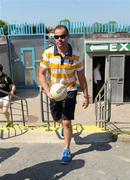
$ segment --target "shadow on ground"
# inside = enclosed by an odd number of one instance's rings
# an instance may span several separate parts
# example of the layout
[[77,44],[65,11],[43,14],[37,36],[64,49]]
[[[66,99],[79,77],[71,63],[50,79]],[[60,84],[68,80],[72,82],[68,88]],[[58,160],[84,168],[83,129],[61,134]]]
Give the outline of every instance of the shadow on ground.
[[8,128],[1,128],[0,131],[0,139],[5,140],[3,139],[8,139],[18,136],[20,136],[28,132],[28,129],[25,127],[21,127],[18,125],[16,126],[14,126],[10,128],[6,127]]
[[60,164],[60,161],[57,160],[45,162],[38,164],[35,165],[31,167],[29,167],[19,171],[15,174],[7,174],[1,177],[0,178],[2,180],[22,180],[26,179],[35,180],[57,180],[63,178],[65,175],[74,170],[79,169],[83,167],[85,163],[85,161],[80,159],[76,159],[78,160],[74,160],[68,165],[67,166],[63,165]]
[[108,127],[111,131],[112,132],[115,134],[122,134],[127,133],[125,134],[130,134],[130,122],[120,122],[114,121],[116,122],[110,122],[108,125]]
[[112,147],[109,143],[118,141],[117,140],[117,136],[112,134],[111,132],[105,132],[93,133],[85,136],[85,134],[82,134],[83,130],[83,129],[82,125],[80,125],[81,127],[80,132],[74,133],[73,137],[76,144],[79,145],[88,144],[86,145],[90,144],[90,146],[79,150],[74,153],[73,152],[73,157],[79,154],[87,153],[91,151],[106,151],[111,149]]
[[0,163],[5,160],[12,156],[16,153],[18,152],[19,148],[18,147],[14,147],[12,148],[0,148]]

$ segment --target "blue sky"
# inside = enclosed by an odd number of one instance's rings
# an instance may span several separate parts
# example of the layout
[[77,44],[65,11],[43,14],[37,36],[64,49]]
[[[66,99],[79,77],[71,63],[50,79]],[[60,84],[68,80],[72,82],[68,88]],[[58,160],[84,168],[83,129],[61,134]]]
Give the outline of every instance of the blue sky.
[[40,23],[40,22],[44,23],[48,26],[53,26],[57,25],[59,21],[66,18],[73,22],[76,21],[81,21],[86,23],[87,24],[92,24],[95,22],[106,23],[112,20],[113,20],[119,23],[129,23],[130,25],[130,0],[0,0],[0,19],[1,19],[9,23],[18,23],[18,24],[27,22],[28,23]]

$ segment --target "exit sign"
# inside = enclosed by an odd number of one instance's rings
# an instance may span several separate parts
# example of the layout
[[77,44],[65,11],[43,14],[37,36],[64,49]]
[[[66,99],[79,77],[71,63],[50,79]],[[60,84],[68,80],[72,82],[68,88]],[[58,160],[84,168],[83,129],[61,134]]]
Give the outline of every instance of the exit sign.
[[110,43],[95,44],[87,44],[86,42],[86,52],[112,52],[121,51],[119,52],[124,51],[130,51],[130,43],[114,43],[108,44]]

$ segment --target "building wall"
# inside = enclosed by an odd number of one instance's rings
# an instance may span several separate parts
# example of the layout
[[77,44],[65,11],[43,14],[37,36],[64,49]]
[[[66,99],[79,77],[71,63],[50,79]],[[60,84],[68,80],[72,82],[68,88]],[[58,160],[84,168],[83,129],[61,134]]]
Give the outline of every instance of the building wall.
[[[112,52],[86,52],[85,45],[87,43],[91,44],[110,43],[114,43],[121,42],[125,43],[130,42],[130,33],[116,33],[110,34],[104,33],[94,33],[94,34],[83,36],[85,35],[70,35],[70,45],[71,43],[74,49],[79,51],[81,56],[80,57],[84,63],[85,69],[85,73],[88,83],[88,87],[90,96],[90,100],[92,103],[93,99],[93,56],[105,56],[105,79],[106,81],[109,77],[109,56],[112,55],[119,54],[130,55],[130,51]],[[39,64],[42,57],[43,47],[43,36],[25,36],[21,37],[20,36],[12,38],[11,39],[11,56],[9,61],[8,52],[8,47],[7,42],[5,37],[0,38],[0,63],[2,63],[4,67],[5,71],[8,75],[12,75],[14,79],[13,79],[17,86],[21,83],[24,84],[23,73],[22,67],[23,65],[21,61],[21,48],[30,48],[30,47],[34,48],[35,54],[35,63],[36,79],[37,85],[39,84],[38,80],[38,76]],[[11,73],[13,73],[14,74],[10,74],[10,66],[13,68]]]
[[10,76],[10,69],[8,55],[8,47],[7,42],[5,37],[0,37],[0,64],[2,64],[4,69],[4,72],[8,75]]
[[[105,81],[109,79],[110,66],[109,61],[109,57],[113,55],[122,55],[127,56],[125,55],[130,55],[130,50],[126,50],[124,47],[124,50],[120,51],[114,51],[112,52],[108,51],[104,52],[106,51],[92,52],[86,52],[86,47],[85,49],[85,74],[88,82],[88,86],[90,98],[90,102],[93,102],[93,56],[105,56]],[[128,33],[118,33],[116,34],[94,34],[87,36],[86,37],[85,42],[84,40],[85,45],[88,44],[90,45],[95,44],[95,45],[108,43],[112,44],[117,43],[130,43],[130,34]]]

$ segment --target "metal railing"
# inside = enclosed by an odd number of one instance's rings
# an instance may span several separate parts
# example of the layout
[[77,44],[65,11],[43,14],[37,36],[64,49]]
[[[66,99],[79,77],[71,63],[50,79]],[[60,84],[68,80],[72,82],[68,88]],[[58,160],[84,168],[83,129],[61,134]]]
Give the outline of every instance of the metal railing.
[[119,32],[117,33],[128,32],[129,34],[130,30],[130,24],[125,24],[111,23],[107,23],[103,24],[99,23],[95,23],[91,25],[87,24],[83,22],[63,22],[65,21],[59,23],[62,25],[66,25],[69,30],[70,34],[85,34],[89,35],[87,34],[100,33],[115,33]]
[[[108,23],[103,24],[101,23],[87,24],[84,22],[65,22],[63,21],[59,24],[67,26],[68,30],[69,30],[70,34],[86,34],[101,33],[123,33],[121,32],[127,33],[125,32],[129,33],[130,31],[130,24],[119,24],[115,22],[115,23],[110,22]],[[24,23],[26,24],[9,24],[8,27],[8,35],[11,36],[36,35],[46,35],[46,25],[43,23],[35,24],[30,24]],[[3,35],[3,30],[1,30],[2,32]]]
[[[9,107],[10,119],[13,125],[15,121],[16,122],[22,122],[25,127],[25,123],[29,120],[29,116],[28,107],[27,100],[18,96],[14,95],[12,95],[12,94],[2,90],[0,90],[0,92],[1,92],[7,95],[8,97],[9,95]],[[4,114],[2,113],[0,113],[0,114]],[[2,120],[1,122],[3,122]]]
[[4,31],[2,27],[0,27],[0,36],[4,36]]
[[104,127],[106,130],[106,126],[109,121],[110,121],[111,117],[111,86],[110,81],[106,81],[98,93],[95,99],[95,109],[96,121],[96,125],[99,125],[99,127]]
[[56,126],[56,122],[54,122],[51,115],[49,105],[50,107],[50,100],[49,99],[42,88],[41,86],[40,89],[40,102],[41,106],[40,104],[41,110],[41,116],[42,122],[46,123],[47,125],[48,131],[50,131],[50,128],[52,122],[54,126]]
[[25,35],[23,36],[28,35],[42,35],[46,34],[46,28],[45,24],[41,23],[42,24],[35,24],[37,25],[31,24],[9,24],[8,27],[8,35],[11,36],[21,36]]

